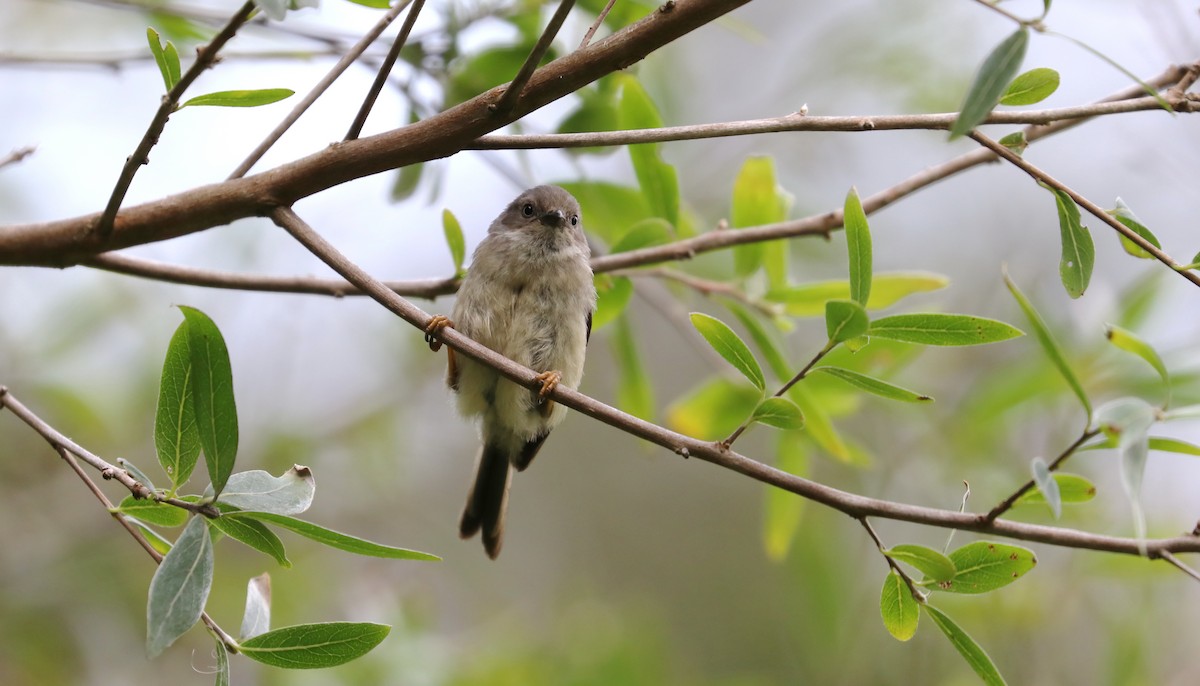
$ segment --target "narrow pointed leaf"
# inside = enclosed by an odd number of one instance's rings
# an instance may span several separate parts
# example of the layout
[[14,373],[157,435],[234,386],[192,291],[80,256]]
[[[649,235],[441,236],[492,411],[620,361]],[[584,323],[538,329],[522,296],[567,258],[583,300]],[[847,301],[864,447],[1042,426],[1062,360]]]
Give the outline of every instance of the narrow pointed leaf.
[[[763,541],[767,557],[774,562],[781,562],[786,558],[799,529],[806,501],[795,494],[774,486],[767,485],[764,501],[764,522]],[[808,449],[803,434],[795,432],[780,432],[778,436],[775,467],[792,475],[807,476],[809,462]]]
[[[1116,201],[1116,208],[1108,211],[1113,217],[1157,248],[1161,249],[1161,244],[1155,235],[1141,223],[1126,204],[1118,197]],[[1123,250],[1132,256],[1144,259],[1154,259],[1154,255],[1124,236],[1118,233]]]
[[655,416],[655,399],[649,376],[644,368],[637,346],[637,339],[626,317],[619,317],[615,323],[611,339],[611,346],[618,363],[617,394],[617,404],[620,409],[644,420],[653,421]]
[[285,547],[278,536],[261,522],[253,519],[227,516],[232,510],[222,509],[223,515],[209,521],[210,526],[233,539],[238,541],[275,559],[278,564],[286,568],[293,566],[286,555]]
[[240,637],[243,641],[265,633],[270,630],[271,603],[271,583],[269,573],[265,573],[253,578],[248,582],[245,608],[240,633]]
[[195,415],[201,444],[214,492],[219,495],[231,473],[235,462],[238,442],[238,428],[231,367],[227,347],[219,330],[211,319],[201,311],[187,306],[179,306],[187,321],[188,348],[192,371],[192,391]]
[[[676,227],[679,223],[679,209],[680,197],[676,169],[662,160],[659,150],[660,144],[649,143],[629,146],[629,152],[638,182],[654,216],[661,217]],[[634,76],[630,74],[623,74],[621,93],[618,104],[618,118],[621,128],[630,129],[659,128],[663,123],[656,106]]]
[[941,591],[965,594],[977,594],[989,592],[1010,584],[1033,568],[1037,561],[1033,551],[1014,545],[985,541],[974,541],[950,553],[949,558],[958,570],[951,580],[934,582],[931,587]]
[[701,313],[691,313],[690,318],[693,325],[701,334],[713,349],[762,391],[765,387],[765,379],[759,364],[747,346],[730,327],[714,317]]
[[[1059,501],[1064,504],[1088,502],[1096,496],[1096,487],[1091,481],[1079,475],[1057,472],[1052,474],[1052,479],[1057,489]],[[1047,499],[1040,487],[1026,492],[1015,504],[1019,505],[1048,503]]]
[[211,587],[213,572],[213,548],[204,517],[194,516],[157,569],[150,583],[147,611],[147,654],[152,658],[158,655],[199,620]]
[[1038,456],[1031,461],[1031,469],[1033,480],[1044,501],[1050,508],[1056,520],[1061,517],[1062,501],[1057,481],[1053,478],[1045,461]]
[[177,51],[171,42],[167,41],[164,47],[159,35],[153,28],[147,27],[147,34],[148,43],[157,65],[163,78],[166,91],[170,91],[180,79],[181,69]]
[[922,607],[968,664],[987,686],[1005,686],[1005,681],[987,653],[964,631],[948,616],[936,608],[927,604]]
[[147,524],[133,517],[125,516],[126,520],[138,528],[142,535],[153,549],[162,555],[166,555],[174,545],[164,538]]
[[1023,335],[1022,331],[1006,323],[991,319],[967,315],[932,313],[919,313],[890,316],[873,321],[867,332],[870,336],[892,340],[927,345],[953,346],[974,345],[999,342]]
[[1060,277],[1070,297],[1077,298],[1083,295],[1089,283],[1094,264],[1094,245],[1089,230],[1082,225],[1079,209],[1072,198],[1064,192],[1056,189],[1051,189],[1055,196],[1062,244],[1062,255],[1060,261]]
[[749,417],[761,398],[762,393],[757,389],[719,377],[705,382],[671,404],[666,411],[668,426],[681,433],[705,440],[718,440],[727,436]]
[[838,432],[828,413],[823,407],[820,399],[802,384],[795,384],[787,393],[797,404],[801,408],[806,420],[805,433],[815,441],[820,448],[831,456],[843,463],[853,463],[856,458],[845,441]]
[[775,335],[764,325],[760,319],[752,314],[749,309],[736,302],[728,301],[724,303],[747,331],[757,347],[764,357],[773,374],[780,380],[790,379],[793,373],[792,367]]
[[[295,465],[279,477],[275,477],[262,470],[251,470],[231,475],[218,501],[243,510],[263,511],[286,515],[300,514],[310,508],[315,492],[315,480],[309,467]],[[211,486],[204,495],[213,496]]]
[[1161,358],[1153,347],[1144,341],[1133,332],[1118,326],[1109,324],[1106,328],[1107,339],[1115,346],[1139,357],[1145,361],[1159,374],[1168,393],[1170,389],[1170,381],[1168,372]]
[[1020,74],[1011,82],[1001,99],[999,104],[1013,106],[1028,105],[1040,102],[1056,91],[1060,83],[1060,76],[1057,71],[1047,68],[1036,68]]
[[883,622],[885,627],[893,637],[900,641],[907,641],[913,637],[917,629],[920,615],[920,607],[904,580],[892,569],[885,579],[881,594],[880,609]]
[[192,383],[192,368],[189,347],[188,325],[186,320],[177,328],[168,345],[163,367],[154,429],[155,445],[160,466],[171,479],[173,492],[187,482],[194,469],[201,449],[200,436],[195,416]]
[[136,499],[131,495],[124,498],[115,509],[122,514],[134,517],[152,525],[167,527],[175,527],[182,526],[187,523],[189,512],[185,509],[147,499]]
[[1008,85],[1017,74],[1024,59],[1029,37],[1028,30],[1023,26],[999,44],[988,56],[980,67],[961,107],[960,113],[951,128],[951,138],[956,138],[966,134],[984,120],[1000,100]]
[[1057,342],[1054,338],[1045,322],[1032,303],[1012,280],[1005,274],[1004,278],[1007,287],[1025,314],[1041,346],[1061,375],[1070,387],[1083,406],[1090,420],[1092,413],[1092,406],[1088,397],[1081,384],[1066,360]]
[[932,402],[933,398],[883,381],[876,378],[843,368],[828,366],[821,366],[813,369],[812,372],[821,372],[842,380],[870,393],[886,398],[906,402]]
[[867,332],[870,322],[865,307],[853,300],[831,300],[826,303],[826,322],[827,334],[831,342],[839,343],[862,336]]
[[455,275],[460,277],[465,273],[463,267],[466,253],[465,240],[459,221],[449,209],[444,209],[442,216],[443,231],[452,259]]
[[856,190],[852,187],[846,197],[844,204],[844,227],[847,239],[849,262],[850,298],[865,307],[869,299],[872,282],[872,244],[867,219]]
[[1156,409],[1139,398],[1125,397],[1110,401],[1096,410],[1096,423],[1111,440],[1115,440],[1120,457],[1120,473],[1122,484],[1129,500],[1137,539],[1144,541],[1146,533],[1145,517],[1141,502],[1140,491],[1149,449],[1149,430],[1158,418]]
[[237,511],[223,514],[221,518],[247,518],[268,523],[288,529],[296,533],[328,546],[360,555],[394,559],[441,560],[436,556],[421,552],[379,544],[322,527],[313,523],[283,515],[265,512]]
[[920,571],[927,577],[935,581],[947,581],[953,578],[957,571],[954,562],[940,552],[924,546],[909,544],[901,544],[882,552],[894,560],[910,565]]
[[804,418],[800,408],[790,399],[783,397],[771,397],[762,401],[755,410],[751,417],[752,421],[787,430],[795,430],[803,428]]
[[281,88],[271,89],[239,90],[233,90],[209,93],[192,98],[182,104],[180,108],[192,106],[251,107],[263,106],[283,100],[295,94],[293,90]]
[[387,625],[368,623],[330,622],[324,623],[290,626],[263,633],[240,643],[239,652],[249,658],[268,665],[289,669],[327,668],[344,664],[364,655],[380,643],[391,630]]
[[[752,156],[744,162],[734,182],[731,205],[730,224],[734,229],[782,222],[786,218],[791,199],[778,185],[773,157],[765,156]],[[752,274],[761,264],[767,268],[768,280],[771,286],[782,285],[786,279],[786,248],[783,240],[734,246],[735,273],[741,276]]]
[[1191,443],[1173,438],[1151,437],[1149,440],[1149,449],[1159,451],[1175,453],[1196,456],[1200,456],[1200,447]]
[[[770,289],[764,296],[766,300],[784,305],[788,314],[799,317],[819,316],[825,313],[825,302],[835,299],[851,299],[849,280],[831,280]],[[866,305],[867,309],[872,311],[886,308],[910,295],[938,290],[947,286],[950,280],[943,275],[925,272],[888,272],[874,274],[869,298]]]

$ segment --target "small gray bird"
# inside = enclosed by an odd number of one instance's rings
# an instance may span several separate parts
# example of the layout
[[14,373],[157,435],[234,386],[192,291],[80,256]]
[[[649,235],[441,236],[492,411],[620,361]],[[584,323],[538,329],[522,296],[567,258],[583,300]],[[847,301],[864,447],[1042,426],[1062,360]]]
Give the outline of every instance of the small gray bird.
[[425,332],[432,349],[440,348],[435,334],[448,325],[483,345],[540,373],[541,391],[532,391],[513,383],[489,367],[448,350],[447,385],[457,393],[457,406],[462,415],[481,418],[482,449],[477,465],[475,479],[460,521],[460,535],[465,539],[480,531],[487,554],[495,560],[501,548],[511,469],[524,470],[535,457],[552,428],[561,422],[567,410],[546,397],[558,384],[575,390],[581,380],[596,298],[588,244],[582,228],[579,204],[571,194],[557,186],[545,185],[529,189],[513,200],[489,227],[488,234],[477,248],[449,319],[441,315],[433,317]]

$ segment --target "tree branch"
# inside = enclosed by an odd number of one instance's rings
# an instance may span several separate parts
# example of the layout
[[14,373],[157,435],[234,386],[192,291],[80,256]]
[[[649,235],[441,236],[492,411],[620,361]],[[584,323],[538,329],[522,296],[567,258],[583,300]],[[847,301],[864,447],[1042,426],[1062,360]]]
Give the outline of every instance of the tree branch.
[[164,97],[144,136],[132,155],[127,158],[108,202],[92,229],[102,242],[110,237],[113,231],[115,218],[134,177],[141,166],[149,163],[149,151],[157,143],[170,115],[176,110],[176,106],[183,94],[200,75],[215,62],[219,51],[236,33],[257,8],[251,0],[241,7],[233,16],[222,30],[209,43],[198,50],[196,60]]
[[560,4],[550,20],[547,26],[535,44],[513,80],[506,86],[500,99],[494,106],[494,112],[500,116],[507,115],[513,108],[526,85],[550,46],[575,3],[575,0],[560,0]]
[[[553,400],[629,434],[666,448],[685,457],[694,457],[788,491],[841,512],[856,519],[878,517],[944,528],[958,529],[1059,546],[1137,555],[1159,556],[1164,552],[1200,552],[1200,537],[1184,535],[1170,538],[1145,540],[1109,536],[1064,528],[1000,520],[989,521],[983,516],[876,499],[847,492],[788,473],[741,455],[714,442],[692,438],[638,418],[560,385],[549,394]],[[423,332],[432,316],[394,293],[335,249],[289,208],[280,207],[271,218],[316,256],[387,309]],[[533,390],[542,388],[536,372],[500,355],[451,328],[444,328],[435,337],[461,354],[495,369],[508,379]]]
[[400,54],[424,5],[424,0],[415,0],[396,38],[379,68],[376,77],[346,135],[345,140],[357,139],[373,106]]
[[[1063,462],[1076,452],[1084,443],[1100,433],[1101,431],[1089,428],[1082,432],[1078,438],[1058,455],[1048,467],[1049,472],[1056,472]],[[1021,496],[1036,486],[1035,482],[1031,479],[1024,484],[992,509],[984,517],[988,520],[994,520],[1008,510],[1019,500]]]

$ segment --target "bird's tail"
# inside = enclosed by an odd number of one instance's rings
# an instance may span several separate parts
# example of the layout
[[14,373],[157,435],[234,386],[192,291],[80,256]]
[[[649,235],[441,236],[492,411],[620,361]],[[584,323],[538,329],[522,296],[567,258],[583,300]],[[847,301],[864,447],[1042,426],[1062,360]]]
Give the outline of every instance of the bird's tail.
[[510,480],[510,461],[507,450],[495,443],[485,441],[477,465],[475,478],[460,521],[460,534],[463,539],[469,538],[481,531],[484,547],[490,558],[495,559],[500,553]]

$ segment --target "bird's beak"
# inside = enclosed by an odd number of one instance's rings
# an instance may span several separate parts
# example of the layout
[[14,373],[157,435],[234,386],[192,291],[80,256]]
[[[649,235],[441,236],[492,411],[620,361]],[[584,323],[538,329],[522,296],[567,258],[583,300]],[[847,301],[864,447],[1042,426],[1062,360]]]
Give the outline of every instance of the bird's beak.
[[552,227],[561,227],[565,221],[565,214],[560,210],[557,209],[541,215],[540,220],[542,224]]

